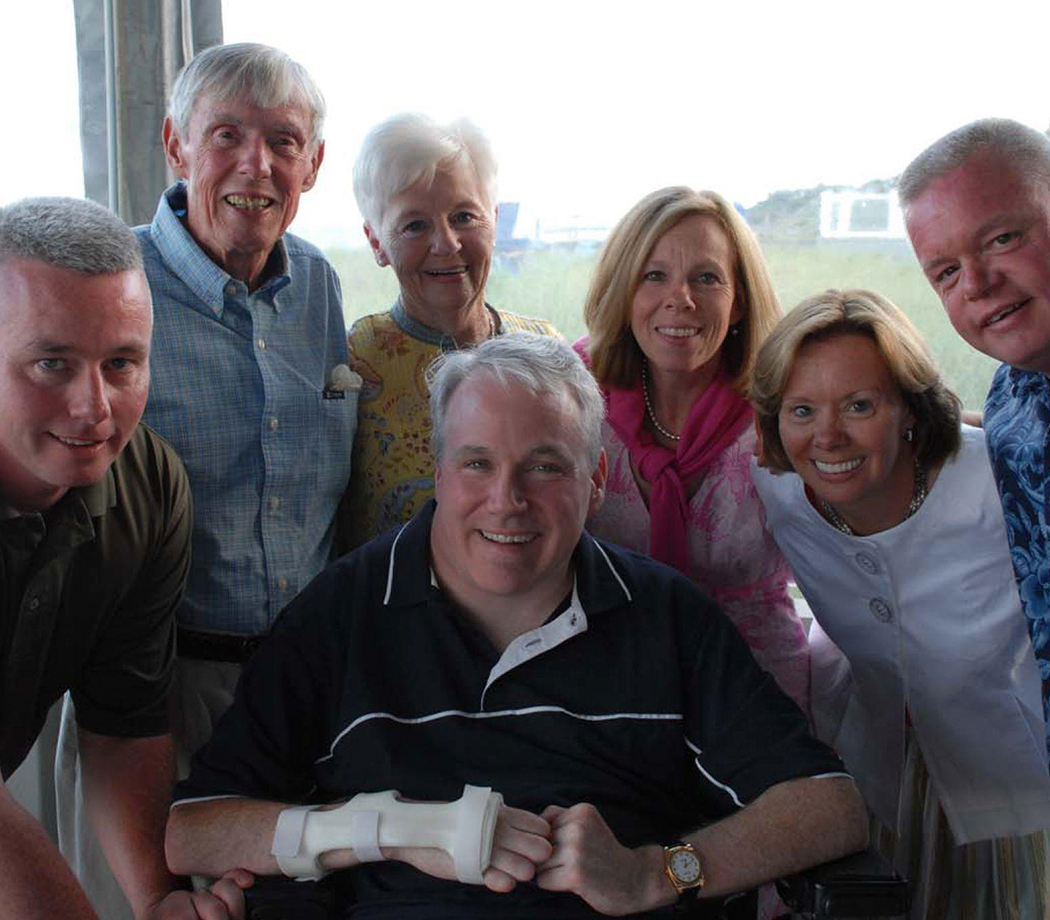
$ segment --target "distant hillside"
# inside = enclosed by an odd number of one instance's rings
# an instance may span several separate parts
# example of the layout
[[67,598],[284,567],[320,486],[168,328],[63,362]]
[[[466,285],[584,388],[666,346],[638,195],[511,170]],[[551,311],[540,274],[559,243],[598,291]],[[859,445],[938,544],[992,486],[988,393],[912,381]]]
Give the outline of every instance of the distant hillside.
[[896,178],[871,180],[855,190],[852,186],[833,185],[819,185],[809,189],[782,190],[774,192],[766,199],[746,211],[746,219],[754,231],[762,238],[773,240],[815,241],[819,238],[820,222],[820,195],[825,190],[839,191],[852,190],[882,194],[896,187]]

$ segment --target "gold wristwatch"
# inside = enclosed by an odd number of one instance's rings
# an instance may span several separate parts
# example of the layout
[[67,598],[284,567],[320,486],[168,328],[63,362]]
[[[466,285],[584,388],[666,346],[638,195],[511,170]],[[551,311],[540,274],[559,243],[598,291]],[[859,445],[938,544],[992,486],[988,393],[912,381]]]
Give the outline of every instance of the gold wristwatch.
[[706,882],[699,856],[692,844],[680,843],[664,847],[664,869],[667,877],[680,899],[686,898],[694,899]]

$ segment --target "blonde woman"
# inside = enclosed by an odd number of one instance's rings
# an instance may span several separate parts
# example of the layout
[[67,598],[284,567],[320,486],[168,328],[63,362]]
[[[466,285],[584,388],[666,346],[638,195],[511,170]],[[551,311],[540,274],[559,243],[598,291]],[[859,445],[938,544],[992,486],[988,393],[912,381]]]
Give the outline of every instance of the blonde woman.
[[606,502],[587,527],[592,532],[679,568],[718,601],[750,646],[757,660],[805,710],[808,706],[808,654],[804,633],[787,592],[788,568],[764,524],[749,465],[755,442],[751,412],[745,394],[756,349],[781,314],[758,243],[734,209],[719,194],[672,186],[649,194],[635,205],[616,226],[605,245],[586,300],[585,317],[590,335],[575,346],[590,366],[606,397],[608,416],[602,435],[609,462]]
[[804,301],[772,332],[757,355],[751,392],[769,471],[755,467],[754,475],[770,527],[816,617],[813,652],[813,711],[819,730],[842,755],[874,814],[879,846],[914,883],[914,919],[1050,917],[1047,829],[1050,825],[1050,793],[1039,677],[1015,586],[1001,510],[981,430],[960,426],[959,400],[942,382],[916,329],[898,308],[875,292],[828,291]]

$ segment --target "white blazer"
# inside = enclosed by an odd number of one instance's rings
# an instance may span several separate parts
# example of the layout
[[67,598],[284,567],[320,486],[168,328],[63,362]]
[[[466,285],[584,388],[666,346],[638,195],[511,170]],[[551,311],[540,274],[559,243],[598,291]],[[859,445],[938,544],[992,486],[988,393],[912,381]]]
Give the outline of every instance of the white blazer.
[[982,431],[964,426],[961,453],[945,464],[919,511],[896,527],[867,537],[849,536],[834,528],[812,507],[797,474],[774,475],[754,465],[754,481],[766,509],[767,522],[821,628],[849,660],[848,668],[834,660],[836,652],[815,634],[813,688],[815,720],[836,708],[826,740],[838,750],[876,816],[889,828],[899,828],[907,708],[936,793],[958,844],[996,837],[1023,835],[1050,826],[1050,785],[1040,680],[1016,587],[1001,510]]

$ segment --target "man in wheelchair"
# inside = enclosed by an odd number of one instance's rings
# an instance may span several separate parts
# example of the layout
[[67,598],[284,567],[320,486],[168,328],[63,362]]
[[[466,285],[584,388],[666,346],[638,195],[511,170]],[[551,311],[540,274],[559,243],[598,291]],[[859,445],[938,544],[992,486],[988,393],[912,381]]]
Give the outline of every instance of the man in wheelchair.
[[177,790],[165,841],[173,871],[218,876],[237,866],[259,874],[315,878],[331,873],[361,918],[650,916],[695,899],[718,899],[865,846],[865,807],[837,757],[808,734],[805,717],[758,666],[728,620],[689,580],[671,569],[588,536],[583,523],[602,501],[607,463],[600,447],[603,398],[577,356],[561,341],[519,333],[445,356],[430,377],[437,501],[398,531],[380,537],[329,567],[291,604],[243,676],[233,705]]

